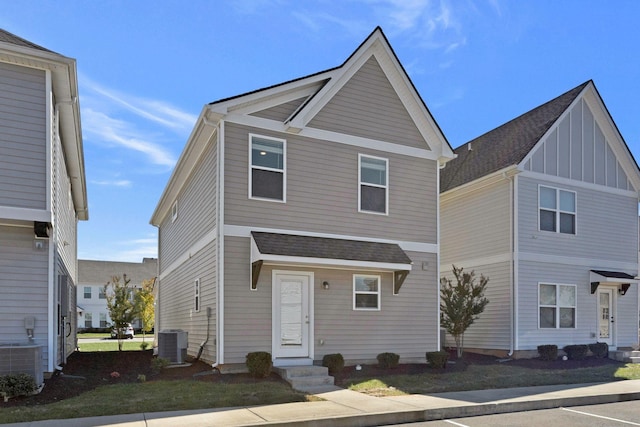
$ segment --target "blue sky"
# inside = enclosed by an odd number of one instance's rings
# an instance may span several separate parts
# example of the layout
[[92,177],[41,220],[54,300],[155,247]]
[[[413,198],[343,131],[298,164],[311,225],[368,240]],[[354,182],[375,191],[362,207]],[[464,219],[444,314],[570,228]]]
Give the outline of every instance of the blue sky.
[[79,258],[139,262],[145,257],[157,257],[157,230],[148,222],[200,110],[206,103],[339,66],[378,25],[382,27],[397,55],[453,148],[559,95],[592,78],[619,129],[636,158],[640,157],[640,1],[552,0],[519,1],[489,0],[379,0],[303,1],[299,0],[169,1],[17,1],[1,0],[0,28],[77,60],[90,220],[79,224]]

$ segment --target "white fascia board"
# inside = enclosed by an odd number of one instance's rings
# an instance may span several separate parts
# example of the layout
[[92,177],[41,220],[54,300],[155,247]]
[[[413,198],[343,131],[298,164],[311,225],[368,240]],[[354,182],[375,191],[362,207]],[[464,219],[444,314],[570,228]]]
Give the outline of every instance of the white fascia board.
[[217,131],[218,122],[210,122],[206,117],[207,107],[204,107],[199,117],[175,166],[167,184],[154,211],[149,223],[155,226],[159,226],[170,210],[174,202],[180,191],[187,181],[198,161]]
[[[303,137],[318,139],[363,148],[373,149],[384,152],[392,153],[430,160],[438,161],[440,158],[436,152],[404,145],[366,138],[313,128],[303,128],[297,135]],[[226,122],[247,126],[256,127],[263,129],[281,133],[290,132],[281,122],[252,116],[230,114],[225,117]]]
[[557,184],[566,186],[570,186],[587,189],[589,190],[602,192],[635,198],[638,198],[638,193],[631,190],[627,190],[581,181],[573,180],[573,179],[544,174],[543,173],[528,171],[524,171],[519,175],[524,178],[528,178]]
[[517,174],[524,173],[515,165],[511,165],[497,171],[483,176],[475,180],[453,188],[446,191],[440,194],[441,201],[446,201],[472,193],[485,187],[510,178]]
[[265,264],[284,265],[291,265],[346,268],[351,269],[360,269],[358,268],[386,271],[409,271],[413,268],[411,264],[397,263],[388,263],[378,262],[323,258],[290,256],[263,254],[258,253],[258,259],[253,259],[252,261],[262,260]]
[[52,214],[50,211],[34,209],[3,206],[0,206],[0,218],[5,220],[26,221],[33,221],[50,223],[52,220]]

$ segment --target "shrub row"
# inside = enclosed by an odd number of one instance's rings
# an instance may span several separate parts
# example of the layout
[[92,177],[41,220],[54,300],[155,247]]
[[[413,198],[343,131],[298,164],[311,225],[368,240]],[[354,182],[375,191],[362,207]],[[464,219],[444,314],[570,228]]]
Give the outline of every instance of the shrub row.
[[[585,358],[590,350],[595,358],[606,358],[608,355],[608,344],[599,342],[587,345],[568,345],[563,348],[563,350],[566,354],[568,359],[575,360],[581,360]],[[556,360],[558,355],[558,349],[556,345],[541,345],[537,347],[540,360]]]
[[28,395],[34,392],[37,388],[34,377],[25,373],[21,373],[17,374],[12,374],[0,376],[0,393],[3,397],[5,402],[11,397]]

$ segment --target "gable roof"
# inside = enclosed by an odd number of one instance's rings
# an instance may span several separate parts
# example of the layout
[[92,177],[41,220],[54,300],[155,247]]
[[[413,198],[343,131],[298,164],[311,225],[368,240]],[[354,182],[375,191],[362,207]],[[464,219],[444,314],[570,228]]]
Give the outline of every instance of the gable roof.
[[5,30],[0,28],[0,42],[3,42],[13,44],[19,46],[41,50],[47,52],[56,53],[52,51],[29,41],[24,39]]
[[565,93],[478,137],[455,149],[456,158],[446,164],[445,168],[441,172],[441,192],[457,187],[509,166],[518,165],[573,102],[592,81],[590,80]]

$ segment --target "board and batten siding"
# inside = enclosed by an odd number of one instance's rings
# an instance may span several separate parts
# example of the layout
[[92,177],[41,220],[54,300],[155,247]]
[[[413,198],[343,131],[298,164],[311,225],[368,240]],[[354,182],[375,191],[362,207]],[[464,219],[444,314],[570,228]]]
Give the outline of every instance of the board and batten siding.
[[[180,329],[188,332],[188,354],[197,354],[201,343],[208,338],[201,359],[208,362],[215,362],[216,354],[216,340],[217,281],[216,240],[198,252],[177,268],[160,280],[158,299],[159,322],[156,326],[157,331],[169,329]],[[195,312],[195,283],[196,279],[200,279],[200,310]],[[207,320],[207,308],[211,308],[211,315]],[[207,322],[209,322],[209,334],[207,338]]]
[[217,149],[215,143],[210,143],[196,165],[185,185],[177,197],[177,218],[173,222],[171,209],[167,212],[167,216],[163,219],[159,229],[159,250],[161,254],[159,258],[159,268],[160,274],[182,255],[204,235],[216,227],[217,219]]
[[0,343],[26,342],[27,338],[24,326],[24,319],[31,316],[35,317],[34,343],[42,346],[43,352],[43,360],[47,361],[49,357],[48,336],[49,314],[48,301],[48,246],[51,242],[44,241],[44,247],[41,251],[34,249],[33,227],[27,227],[0,226],[0,288]]
[[[430,243],[437,243],[437,162],[429,160],[355,147],[342,144],[267,131],[228,123],[225,129],[225,224],[286,229]],[[248,199],[249,163],[249,133],[286,139],[286,203]],[[381,157],[389,159],[389,215],[379,215],[358,212],[358,153]]]
[[452,264],[465,261],[469,261],[490,256],[509,254],[511,249],[510,237],[511,220],[510,181],[506,179],[460,196],[454,189],[441,197],[441,265],[443,269],[450,269]]
[[[225,363],[244,363],[247,353],[255,351],[271,351],[272,301],[272,270],[308,271],[313,272],[315,360],[321,360],[324,355],[340,352],[347,361],[375,361],[377,354],[384,352],[396,352],[404,360],[424,361],[424,352],[437,350],[437,298],[436,255],[414,252],[407,252],[415,267],[407,277],[398,295],[393,295],[392,272],[373,272],[369,270],[319,268],[263,265],[256,290],[250,291],[250,238],[225,237]],[[353,274],[379,274],[382,278],[381,311],[353,311]],[[321,286],[325,280],[331,284],[327,291]],[[423,262],[429,263],[426,271],[422,269]]]
[[47,181],[46,173],[47,169],[46,100],[46,76],[44,71],[0,62],[0,205],[22,208],[39,209],[46,209]]
[[429,147],[376,59],[372,56],[310,122],[309,127],[368,138],[425,149]]
[[[511,299],[511,262],[501,262],[499,263],[467,266],[463,265],[455,265],[464,268],[465,272],[474,272],[476,276],[476,283],[478,283],[482,274],[489,279],[484,295],[489,301],[483,312],[464,334],[464,344],[465,348],[509,350],[511,343],[511,335],[512,313],[510,309],[512,304]],[[444,267],[441,271],[442,276],[456,283],[450,266],[445,271]],[[452,336],[447,335],[447,346],[455,346],[455,342]]]
[[[601,191],[597,189],[559,184],[529,177],[522,176],[518,178],[519,188],[518,202],[519,208],[519,244],[520,252],[550,255],[562,257],[567,256],[603,261],[609,260],[619,262],[638,263],[638,248],[637,244],[638,228],[638,197],[612,193],[604,186]],[[576,234],[572,235],[545,231],[539,231],[538,216],[538,185],[543,185],[576,192]]]
[[[518,339],[519,343],[518,350],[535,350],[539,344],[555,344],[560,348],[572,344],[586,344],[596,342],[598,328],[597,299],[597,293],[591,294],[590,288],[589,267],[560,264],[521,261],[519,268],[519,289],[518,302],[519,322]],[[546,328],[542,329],[538,327],[538,283],[576,285],[577,306],[576,315],[576,328]],[[615,325],[617,329],[617,346],[630,346],[637,343],[637,299],[638,295],[637,286],[633,285],[625,296],[615,295],[618,312]]]

